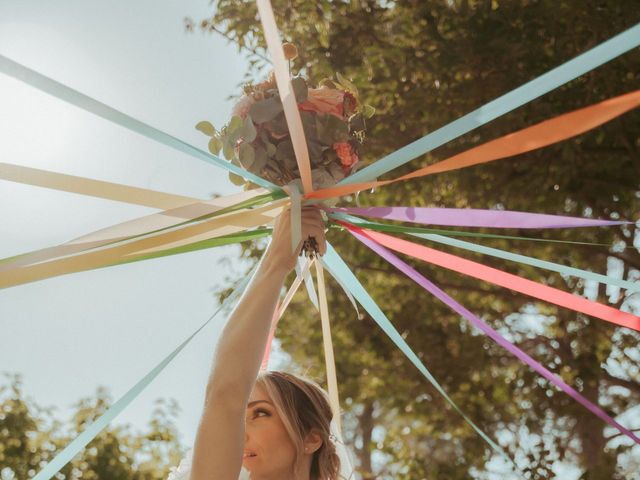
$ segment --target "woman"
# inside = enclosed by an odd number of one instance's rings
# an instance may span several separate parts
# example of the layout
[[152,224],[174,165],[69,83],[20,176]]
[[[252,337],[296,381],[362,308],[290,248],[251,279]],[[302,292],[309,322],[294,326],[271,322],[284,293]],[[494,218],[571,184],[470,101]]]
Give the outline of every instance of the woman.
[[[192,480],[237,480],[243,466],[253,480],[335,480],[339,478],[340,463],[330,430],[332,413],[325,392],[312,382],[289,374],[278,372],[258,373],[266,345],[273,313],[286,276],[294,268],[301,246],[292,251],[290,211],[285,211],[277,220],[271,242],[251,282],[224,329],[217,346],[206,392],[204,407],[195,442],[190,475],[186,472],[185,478]],[[302,214],[302,238],[315,237],[320,255],[326,252],[323,221],[318,209],[305,207]]]

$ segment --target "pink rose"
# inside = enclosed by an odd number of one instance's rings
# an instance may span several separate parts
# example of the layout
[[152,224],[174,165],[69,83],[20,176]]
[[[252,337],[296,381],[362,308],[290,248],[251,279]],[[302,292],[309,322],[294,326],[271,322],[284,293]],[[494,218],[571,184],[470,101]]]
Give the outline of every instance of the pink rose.
[[357,154],[353,150],[352,145],[346,142],[342,142],[340,143],[336,143],[332,146],[334,150],[338,156],[343,167],[350,168],[358,162],[358,158]]
[[248,115],[250,107],[254,103],[254,99],[250,96],[244,94],[240,99],[235,105],[232,110],[232,116],[239,116],[244,119]]
[[316,89],[312,88],[308,88],[308,95],[306,101],[299,104],[299,110],[313,112],[331,114],[343,120],[343,114],[344,92],[340,90],[329,88],[324,86]]

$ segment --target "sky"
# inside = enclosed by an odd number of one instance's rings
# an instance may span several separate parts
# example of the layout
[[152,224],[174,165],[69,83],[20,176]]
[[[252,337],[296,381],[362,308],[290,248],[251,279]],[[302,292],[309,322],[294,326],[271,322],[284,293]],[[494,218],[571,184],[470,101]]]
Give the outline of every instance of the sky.
[[[25,393],[41,406],[55,406],[60,419],[69,418],[74,401],[94,394],[98,385],[107,387],[115,401],[209,317],[217,305],[213,294],[242,272],[237,245],[70,275],[6,289],[0,292],[0,372],[22,374]],[[150,0],[101,2],[78,0],[20,2],[0,0],[0,54],[24,65],[204,150],[207,138],[193,127],[205,118],[219,127],[229,119],[232,103],[226,98],[237,93],[248,64],[235,46],[216,34],[185,33],[182,20],[186,15],[198,20],[212,14],[206,0],[159,2]],[[5,162],[201,198],[238,192],[221,169],[166,147],[70,105],[0,73],[0,158]],[[62,243],[89,232],[150,213],[154,209],[19,184],[0,180],[0,258]],[[214,320],[113,423],[129,423],[141,431],[146,425],[156,398],[175,398],[183,409],[177,423],[184,444],[192,444],[200,412],[213,349],[225,317]]]

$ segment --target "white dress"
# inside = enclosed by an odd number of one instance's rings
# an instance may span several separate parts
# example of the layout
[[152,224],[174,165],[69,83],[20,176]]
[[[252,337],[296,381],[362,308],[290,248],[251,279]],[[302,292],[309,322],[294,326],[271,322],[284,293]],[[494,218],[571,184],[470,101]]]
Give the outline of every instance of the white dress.
[[[178,466],[172,468],[167,480],[189,480],[191,470],[193,450],[189,450]],[[238,480],[250,480],[249,474],[243,467],[240,474]]]
[[[172,468],[167,480],[189,480],[191,469],[193,451],[189,450],[178,466]],[[354,474],[351,460],[348,451],[342,442],[338,442],[336,446],[338,455],[341,461],[341,467],[340,478],[346,480],[352,480]],[[243,468],[242,469],[238,480],[250,480],[249,472]]]

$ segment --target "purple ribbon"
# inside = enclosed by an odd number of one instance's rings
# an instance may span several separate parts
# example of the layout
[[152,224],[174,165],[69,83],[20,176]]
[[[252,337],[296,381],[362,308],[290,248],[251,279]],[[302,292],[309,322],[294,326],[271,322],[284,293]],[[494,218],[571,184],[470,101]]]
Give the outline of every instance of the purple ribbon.
[[424,224],[447,226],[478,227],[509,228],[565,228],[606,226],[628,224],[633,222],[591,219],[574,217],[511,211],[472,209],[439,208],[407,207],[395,206],[397,207],[335,208],[332,211],[385,219]]
[[422,275],[391,252],[371,239],[350,229],[350,233],[409,277],[452,309],[462,316],[504,348],[597,416],[630,438],[636,443],[640,445],[640,438],[610,417],[598,406],[591,402],[566,383],[558,376],[533,359],[523,351],[503,337],[496,331],[452,298],[446,293]]

